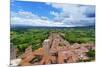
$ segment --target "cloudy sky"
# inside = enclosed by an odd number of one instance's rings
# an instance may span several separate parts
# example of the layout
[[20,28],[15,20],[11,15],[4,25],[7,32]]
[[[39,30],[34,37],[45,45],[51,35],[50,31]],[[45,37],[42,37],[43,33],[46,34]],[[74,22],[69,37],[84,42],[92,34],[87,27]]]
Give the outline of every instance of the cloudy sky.
[[18,1],[12,0],[11,3],[11,25],[22,25],[37,26],[45,26],[56,27],[54,26],[59,27],[69,27],[84,26],[91,26],[95,24],[95,6],[93,5],[89,5],[69,4],[48,3],[44,2],[46,3],[42,2],[32,2]]

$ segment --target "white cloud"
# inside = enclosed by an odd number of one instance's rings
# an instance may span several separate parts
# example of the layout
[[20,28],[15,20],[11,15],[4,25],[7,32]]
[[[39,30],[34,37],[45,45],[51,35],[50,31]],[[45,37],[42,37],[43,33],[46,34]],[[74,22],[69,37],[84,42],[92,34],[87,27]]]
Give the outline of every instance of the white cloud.
[[30,12],[21,12],[19,11],[18,13],[12,12],[11,17],[11,24],[13,25],[17,24],[15,25],[25,25],[38,26],[52,26],[50,27],[55,26],[61,26],[63,23],[51,21],[47,19],[49,18],[45,17],[42,17],[44,16],[40,17]]
[[55,16],[54,21],[59,21],[67,25],[73,25],[73,24],[77,26],[81,26],[84,25],[84,26],[90,23],[90,25],[95,23],[95,17],[90,18],[92,17],[87,17],[88,14],[92,14],[95,13],[95,6],[90,6],[92,5],[88,6],[90,5],[77,5],[63,4],[59,3],[61,4],[57,3],[50,3],[52,4],[48,4],[50,5],[54,8],[59,9],[59,8],[63,10],[62,11],[61,13],[53,12],[50,13]]
[[54,16],[59,16],[59,13],[52,11],[50,11],[50,14]]

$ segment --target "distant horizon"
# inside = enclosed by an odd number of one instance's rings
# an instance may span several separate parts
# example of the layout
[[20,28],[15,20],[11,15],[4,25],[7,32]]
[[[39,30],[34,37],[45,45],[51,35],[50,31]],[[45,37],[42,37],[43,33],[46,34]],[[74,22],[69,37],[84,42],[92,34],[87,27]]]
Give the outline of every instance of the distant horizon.
[[[62,27],[61,28],[65,27],[66,28],[67,27],[68,29],[68,26],[64,27],[66,26],[38,26],[26,25],[9,25],[12,27],[49,27],[53,28],[60,27],[58,28]],[[93,26],[69,26],[69,28],[74,27],[95,27],[95,25],[91,25]]]

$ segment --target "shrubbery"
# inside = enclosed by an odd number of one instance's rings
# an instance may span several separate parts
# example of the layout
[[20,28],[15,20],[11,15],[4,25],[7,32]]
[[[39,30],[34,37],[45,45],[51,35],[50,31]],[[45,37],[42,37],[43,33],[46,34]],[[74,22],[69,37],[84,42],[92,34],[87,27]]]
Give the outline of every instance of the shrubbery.
[[95,36],[94,32],[95,32],[93,28],[92,30],[88,29],[84,30],[86,29],[81,30],[83,29],[74,29],[67,32],[66,30],[65,35],[65,37],[63,37],[71,43],[77,43],[75,42],[80,43],[82,43],[93,42],[94,44],[95,40]]
[[89,52],[87,52],[87,55],[90,57],[95,57],[95,50],[89,50]]

